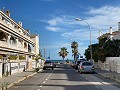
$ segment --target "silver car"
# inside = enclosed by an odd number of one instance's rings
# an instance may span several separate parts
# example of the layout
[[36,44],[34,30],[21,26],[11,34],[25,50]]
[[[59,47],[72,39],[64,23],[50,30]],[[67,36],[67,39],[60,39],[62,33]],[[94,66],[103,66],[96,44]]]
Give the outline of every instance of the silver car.
[[87,61],[83,61],[85,62],[81,62],[78,66],[78,72],[83,73],[83,72],[87,72],[94,73],[94,66],[91,62]]

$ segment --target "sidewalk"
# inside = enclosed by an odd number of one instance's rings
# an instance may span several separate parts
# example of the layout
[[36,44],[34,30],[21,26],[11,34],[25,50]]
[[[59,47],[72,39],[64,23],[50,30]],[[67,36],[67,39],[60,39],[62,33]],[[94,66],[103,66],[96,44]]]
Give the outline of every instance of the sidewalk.
[[106,77],[113,80],[118,81],[116,82],[120,83],[120,73],[118,73],[110,71],[102,70],[98,68],[96,69],[95,69],[98,74],[104,77]]
[[[22,72],[20,73],[16,73],[10,76],[6,77],[0,78],[0,90],[2,90],[2,87],[7,88],[5,87],[9,88],[14,85],[22,81],[31,76],[35,75],[37,73],[33,70],[29,70],[29,71]],[[42,71],[42,68],[40,68],[39,72]]]

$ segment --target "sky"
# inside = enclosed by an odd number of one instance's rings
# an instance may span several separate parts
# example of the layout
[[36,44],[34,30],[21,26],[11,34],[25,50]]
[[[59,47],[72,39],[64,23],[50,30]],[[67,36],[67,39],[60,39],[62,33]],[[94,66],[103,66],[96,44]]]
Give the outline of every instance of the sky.
[[[10,10],[11,16],[12,19],[17,22],[21,21],[23,24],[23,28],[26,29],[30,29],[30,33],[33,34],[39,34],[40,38],[40,49],[43,55],[43,48],[45,48],[46,52],[46,57],[49,57],[49,53],[52,60],[58,60],[63,58],[59,57],[58,52],[59,52],[61,47],[66,47],[69,53],[66,59],[73,59],[72,55],[71,42],[76,41],[79,45],[78,49],[81,55],[84,56],[85,49],[87,49],[90,44],[90,32],[91,30],[92,36],[92,44],[98,43],[99,31],[101,31],[103,35],[104,34],[108,32],[109,32],[109,28],[112,27],[114,31],[118,30],[118,23],[120,20],[120,0],[0,0],[0,9],[2,10],[3,6],[5,10]],[[75,21],[75,18],[79,18],[83,20],[81,21]],[[90,25],[90,31],[89,29],[88,23]]]

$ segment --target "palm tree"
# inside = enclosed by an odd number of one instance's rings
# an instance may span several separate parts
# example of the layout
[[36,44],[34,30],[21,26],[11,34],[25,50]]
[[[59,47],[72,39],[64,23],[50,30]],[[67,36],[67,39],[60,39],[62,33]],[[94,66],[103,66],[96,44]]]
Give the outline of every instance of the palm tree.
[[64,58],[68,55],[69,52],[68,52],[66,47],[62,47],[60,52],[58,53],[60,57],[61,56],[63,58],[63,62],[64,62]]
[[75,41],[73,41],[71,45],[72,51],[74,57],[74,61],[76,61],[76,55],[78,55],[79,54],[78,49],[78,43]]

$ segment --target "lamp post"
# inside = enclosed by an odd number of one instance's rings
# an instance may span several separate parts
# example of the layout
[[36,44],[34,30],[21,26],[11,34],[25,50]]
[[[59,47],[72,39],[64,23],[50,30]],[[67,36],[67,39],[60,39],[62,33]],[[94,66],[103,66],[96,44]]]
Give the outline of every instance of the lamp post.
[[90,34],[90,51],[91,61],[92,59],[92,41],[91,34],[91,30],[90,26],[88,22],[79,18],[75,18],[76,21],[83,21],[88,25]]

